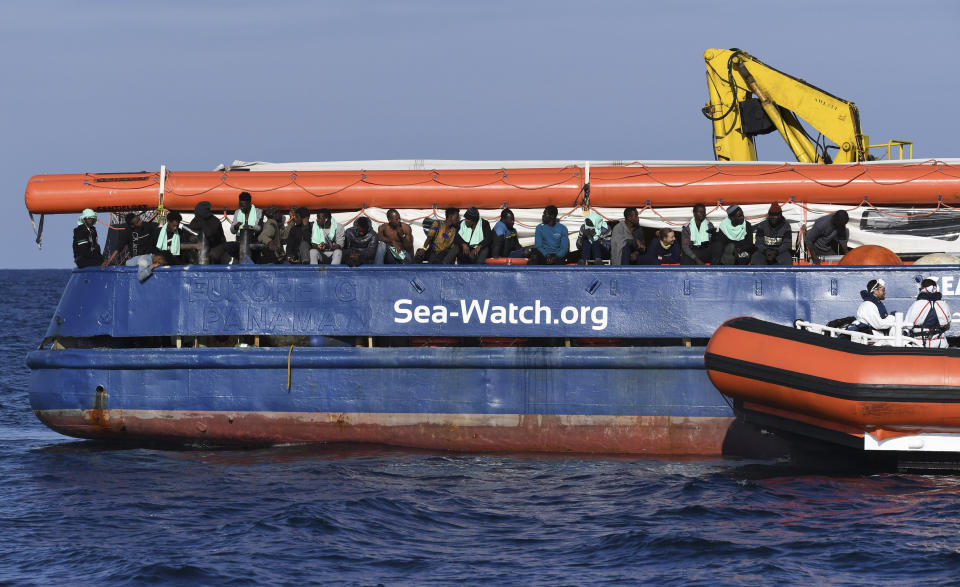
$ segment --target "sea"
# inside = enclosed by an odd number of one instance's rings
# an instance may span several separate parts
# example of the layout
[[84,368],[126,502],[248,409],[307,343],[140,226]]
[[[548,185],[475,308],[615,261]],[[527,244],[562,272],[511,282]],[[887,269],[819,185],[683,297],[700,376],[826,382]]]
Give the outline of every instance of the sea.
[[121,447],[64,437],[44,427],[30,411],[25,355],[39,344],[70,274],[67,270],[0,271],[0,309],[4,338],[0,351],[0,585],[385,585],[808,584],[960,584],[960,475],[826,470],[785,460],[685,459],[443,453],[365,446],[294,446],[247,450],[163,450]]

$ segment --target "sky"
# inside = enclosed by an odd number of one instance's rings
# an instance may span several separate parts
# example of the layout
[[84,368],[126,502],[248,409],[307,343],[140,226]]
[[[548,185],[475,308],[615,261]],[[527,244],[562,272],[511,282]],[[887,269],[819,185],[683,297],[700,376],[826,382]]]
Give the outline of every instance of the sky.
[[[710,124],[699,111],[707,99],[703,53],[707,48],[741,48],[770,65],[859,105],[862,127],[875,143],[895,138],[915,141],[915,158],[960,157],[955,137],[960,80],[955,64],[960,51],[960,3],[949,1],[810,1],[802,3],[741,0],[733,4],[691,0],[655,1],[306,1],[268,2],[169,0],[162,2],[5,0],[0,8],[0,195],[8,225],[0,233],[0,268],[72,268],[70,238],[76,215],[47,217],[42,251],[37,249],[23,200],[27,180],[35,174],[154,170],[208,170],[233,160],[304,161],[379,159],[539,159],[600,160],[713,159]],[[792,158],[776,134],[758,139],[760,159],[781,160]]]

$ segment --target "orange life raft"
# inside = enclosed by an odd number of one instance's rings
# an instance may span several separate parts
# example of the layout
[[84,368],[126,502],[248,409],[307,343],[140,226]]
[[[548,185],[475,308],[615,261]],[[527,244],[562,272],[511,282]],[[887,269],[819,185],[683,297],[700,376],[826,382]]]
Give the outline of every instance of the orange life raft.
[[[365,207],[413,209],[454,206],[493,209],[505,206],[516,208],[540,208],[550,203],[564,208],[582,202],[586,173],[578,165],[559,168],[413,170],[294,171],[248,171],[166,172],[112,173],[90,173],[32,176],[25,191],[26,208],[33,213],[72,213],[89,207],[99,211],[156,209],[161,202],[167,209],[191,211],[199,201],[210,201],[215,211],[235,209],[239,191],[251,192],[258,207],[276,205],[286,209],[293,205],[314,209],[353,210]],[[688,206],[698,202],[752,204],[789,201],[852,204],[866,200],[873,204],[912,204],[928,206],[960,203],[960,166],[933,161],[921,163],[811,164],[735,164],[648,166],[640,164],[592,167],[589,179],[591,204],[600,207],[652,206],[657,207]]]
[[722,325],[711,338],[706,349],[705,362],[710,379],[723,395],[735,399],[735,408],[740,412],[765,415],[788,430],[851,446],[863,447],[866,434],[876,443],[893,438],[923,434],[960,434],[960,349],[905,348],[864,345],[750,318],[735,318]]

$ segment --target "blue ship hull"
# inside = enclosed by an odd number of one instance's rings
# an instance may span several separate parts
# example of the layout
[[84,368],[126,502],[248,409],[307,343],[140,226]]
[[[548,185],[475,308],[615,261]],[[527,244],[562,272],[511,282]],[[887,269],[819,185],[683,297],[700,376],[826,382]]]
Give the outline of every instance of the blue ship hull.
[[[475,451],[526,451],[718,456],[743,443],[732,411],[706,377],[702,344],[725,319],[744,314],[786,324],[798,318],[819,322],[854,313],[865,281],[881,274],[888,282],[890,309],[905,309],[915,291],[916,274],[953,280],[957,267],[842,268],[528,267],[326,267],[206,266],[163,268],[141,285],[127,268],[75,270],[40,349],[29,354],[31,404],[38,417],[54,430],[77,437],[160,442],[249,445],[298,442],[367,442],[436,449]],[[441,343],[458,345],[447,349],[418,346]]]

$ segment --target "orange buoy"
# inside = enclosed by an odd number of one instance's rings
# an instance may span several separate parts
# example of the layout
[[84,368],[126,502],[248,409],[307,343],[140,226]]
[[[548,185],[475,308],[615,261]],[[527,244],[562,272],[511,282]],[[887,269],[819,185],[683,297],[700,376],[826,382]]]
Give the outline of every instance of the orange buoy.
[[903,263],[899,257],[892,251],[888,248],[876,245],[865,245],[853,249],[843,256],[838,265],[902,265]]

